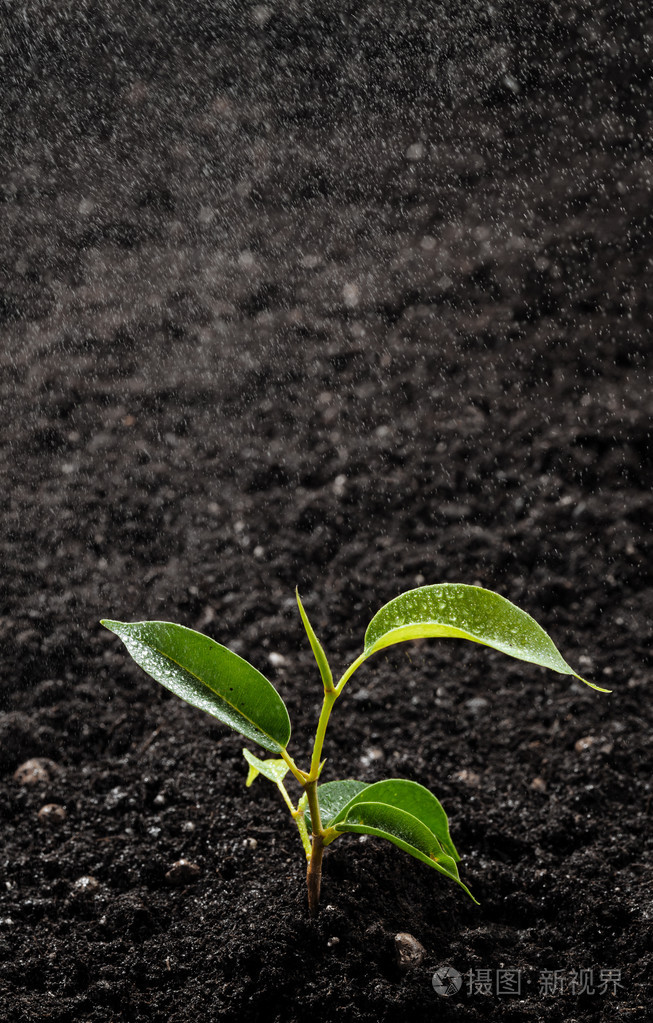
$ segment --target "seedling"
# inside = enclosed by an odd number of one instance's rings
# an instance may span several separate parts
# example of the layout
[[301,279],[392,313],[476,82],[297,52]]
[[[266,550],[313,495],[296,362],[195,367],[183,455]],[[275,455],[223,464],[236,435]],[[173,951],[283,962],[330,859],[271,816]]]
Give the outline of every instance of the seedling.
[[[459,855],[450,836],[447,815],[437,798],[425,787],[411,780],[391,779],[368,784],[351,779],[317,784],[323,767],[322,750],[331,711],[352,675],[370,656],[398,642],[433,637],[466,639],[490,647],[511,656],[579,679],[596,691],[610,692],[582,678],[566,663],[550,638],[531,616],[498,594],[477,586],[446,583],[420,587],[401,594],[379,610],[366,629],[363,652],[348,666],[336,685],[323,649],[307,617],[298,592],[296,596],[300,614],[321,676],[324,693],[310,764],[306,771],[298,766],[288,751],[291,729],[287,708],[270,682],[246,660],[203,634],[176,624],[160,621],[128,623],[105,620],[101,623],[120,637],[135,661],[156,680],[190,704],[204,710],[275,756],[261,760],[247,749],[242,750],[249,767],[246,785],[250,786],[259,774],[276,784],[296,824],[307,859],[308,906],[311,917],[318,912],[323,850],[344,834],[367,834],[387,839],[412,856],[458,883],[476,902],[458,872]],[[304,790],[295,806],[284,784],[289,771]]]

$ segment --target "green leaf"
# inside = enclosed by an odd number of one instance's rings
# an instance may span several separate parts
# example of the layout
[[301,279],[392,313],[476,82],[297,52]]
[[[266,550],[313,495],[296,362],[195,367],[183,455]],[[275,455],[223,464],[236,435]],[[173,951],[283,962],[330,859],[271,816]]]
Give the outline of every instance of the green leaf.
[[[339,780],[318,785],[317,794],[323,828],[328,827],[333,819],[339,814],[340,810],[350,802],[354,796],[367,787],[366,783],[355,780]],[[306,816],[307,822],[310,831],[311,825],[310,813],[307,809]]]
[[[425,787],[413,781],[401,779],[388,779],[365,786],[352,796],[328,822],[328,826],[335,826],[340,821],[346,819],[351,808],[362,802],[382,803],[406,811],[419,820],[435,835],[443,849],[456,863],[460,857],[450,837],[448,819],[445,811],[438,799]],[[317,794],[321,804],[320,787]]]
[[396,807],[374,802],[361,802],[351,807],[345,820],[339,822],[334,826],[339,833],[367,834],[387,839],[410,855],[442,873],[460,885],[476,903],[469,890],[459,878],[455,860],[444,851],[436,837],[427,826],[411,814]]
[[463,584],[443,583],[410,590],[395,598],[379,610],[370,623],[365,636],[364,659],[390,645],[404,641],[430,637],[461,638],[491,647],[515,658],[540,665],[562,674],[572,675],[599,692],[611,692],[581,678],[564,660],[550,638],[531,616],[500,595],[480,587]]
[[238,655],[206,636],[188,628],[168,622],[146,622],[124,623],[103,619],[102,624],[121,638],[134,660],[155,680],[190,704],[212,715],[270,752],[277,753],[286,748],[290,736],[290,722],[284,702],[269,681],[254,667]]
[[288,765],[283,760],[277,759],[262,760],[254,755],[248,749],[243,748],[242,752],[250,767],[246,783],[247,787],[251,786],[256,777],[260,774],[267,778],[277,785],[283,781],[289,769]]
[[332,673],[323,649],[312,627],[304,609],[299,593],[298,588],[296,588],[296,597],[301,618],[320,672],[325,690],[329,691],[334,689]]

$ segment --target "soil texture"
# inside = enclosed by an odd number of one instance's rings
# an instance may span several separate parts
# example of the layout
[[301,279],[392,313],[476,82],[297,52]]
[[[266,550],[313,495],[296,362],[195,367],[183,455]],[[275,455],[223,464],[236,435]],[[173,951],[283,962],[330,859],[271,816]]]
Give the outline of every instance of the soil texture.
[[[380,2],[82,3],[7,0],[2,9],[0,149],[0,480],[0,819],[0,1023],[96,1023],[472,1021],[635,1022],[651,1020],[651,703],[653,460],[651,375],[652,141],[650,92],[653,16],[645,3]],[[206,633],[253,662],[275,684],[290,710],[294,758],[306,764],[321,700],[321,685],[294,603],[296,584],[335,669],[341,671],[361,650],[366,625],[381,605],[405,589],[442,580],[477,583],[503,594],[536,617],[581,675],[614,691],[609,695],[470,643],[435,641],[399,645],[362,666],[333,712],[322,779],[407,777],[433,788],[448,812],[464,879],[480,902],[381,839],[342,838],[325,855],[321,914],[307,919],[302,846],[278,794],[263,778],[247,790],[242,738],[159,688],[98,620],[172,620]],[[460,989],[439,994],[431,978],[450,967],[460,976]]]

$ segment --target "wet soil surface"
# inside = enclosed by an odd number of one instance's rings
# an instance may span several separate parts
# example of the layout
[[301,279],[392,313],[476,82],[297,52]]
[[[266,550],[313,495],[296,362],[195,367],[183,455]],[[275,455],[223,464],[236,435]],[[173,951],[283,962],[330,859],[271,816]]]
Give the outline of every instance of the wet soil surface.
[[[0,908],[0,1020],[4,1023],[377,1020],[650,1020],[651,796],[652,481],[650,291],[653,162],[649,99],[653,19],[643,3],[235,4],[64,4],[3,5],[0,280],[1,521]],[[199,629],[248,658],[274,682],[290,709],[295,757],[305,763],[320,702],[320,682],[293,602],[296,583],[336,670],[358,655],[371,614],[403,589],[438,581],[478,582],[531,611],[582,675],[614,690],[612,696],[470,644],[435,642],[399,646],[361,667],[333,716],[323,779],[409,777],[433,788],[446,807],[476,906],[444,878],[380,840],[346,837],[326,852],[321,916],[307,920],[301,845],[282,804],[264,778],[247,791],[241,738],[165,692],[135,666],[98,619],[165,619]],[[401,965],[395,936],[405,932],[422,944],[421,960]],[[462,976],[458,992],[439,994],[431,977],[449,966]]]

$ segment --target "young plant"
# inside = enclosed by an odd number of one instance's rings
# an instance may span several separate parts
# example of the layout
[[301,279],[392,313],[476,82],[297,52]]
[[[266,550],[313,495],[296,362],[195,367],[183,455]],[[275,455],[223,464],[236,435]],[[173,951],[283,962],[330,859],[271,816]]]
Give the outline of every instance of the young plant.
[[[610,692],[581,678],[564,660],[547,634],[527,613],[493,591],[471,585],[446,583],[419,587],[401,594],[380,609],[367,628],[362,653],[348,666],[336,685],[324,651],[314,632],[296,590],[299,612],[321,675],[324,694],[309,767],[302,770],[288,752],[291,729],[286,706],[269,681],[246,660],[203,634],[176,624],[160,621],[128,623],[106,620],[101,623],[120,637],[135,661],[157,681],[190,704],[209,713],[274,756],[262,760],[246,749],[242,750],[249,767],[246,785],[250,786],[259,774],[276,784],[296,824],[307,859],[308,908],[312,917],[318,912],[323,849],[345,834],[368,834],[386,839],[457,883],[474,899],[458,873],[459,855],[450,836],[447,815],[437,798],[427,788],[411,780],[391,779],[368,784],[354,780],[339,780],[318,784],[323,765],[322,751],[331,711],[351,676],[370,656],[398,642],[434,637],[466,639],[563,674],[574,676],[600,692]],[[284,782],[289,771],[304,790],[295,806]]]

